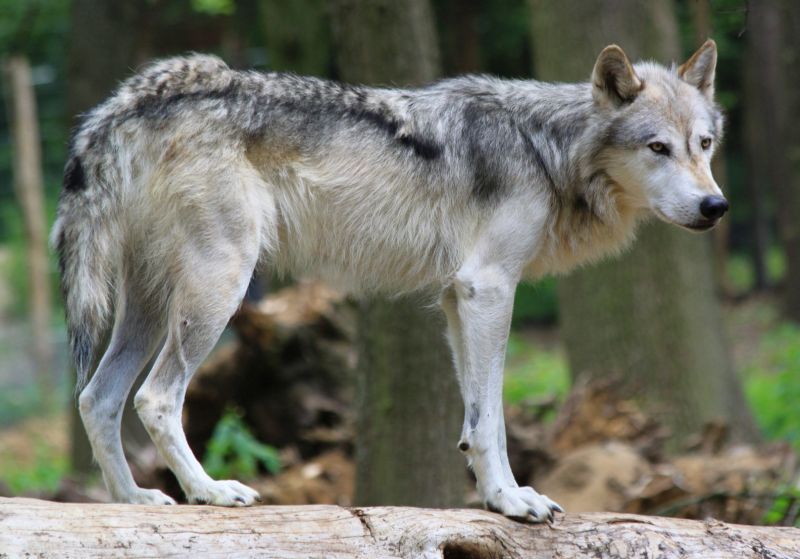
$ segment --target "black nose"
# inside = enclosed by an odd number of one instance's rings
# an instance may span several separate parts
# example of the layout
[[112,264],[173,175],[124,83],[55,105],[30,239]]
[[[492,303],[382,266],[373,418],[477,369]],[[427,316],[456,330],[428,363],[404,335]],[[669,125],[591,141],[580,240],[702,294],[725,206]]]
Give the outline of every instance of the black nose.
[[700,204],[700,212],[703,217],[710,219],[718,219],[723,216],[729,207],[729,203],[724,197],[712,195],[704,197]]

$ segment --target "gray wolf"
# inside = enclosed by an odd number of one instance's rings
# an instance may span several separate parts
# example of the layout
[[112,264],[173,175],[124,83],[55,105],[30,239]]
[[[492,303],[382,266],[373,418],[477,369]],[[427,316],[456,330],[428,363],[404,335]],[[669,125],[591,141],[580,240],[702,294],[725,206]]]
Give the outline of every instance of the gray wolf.
[[631,239],[637,224],[649,214],[689,230],[709,230],[729,206],[711,175],[709,162],[721,135],[722,117],[713,100],[716,45],[708,40],[683,66],[668,68],[647,62],[632,64],[619,46],[608,46],[597,58],[588,84],[554,84],[480,76],[458,77],[417,89],[360,87],[294,75],[231,70],[216,57],[195,55],[156,62],[123,83],[111,98],[84,116],[72,139],[52,241],[59,255],[71,346],[79,374],[79,409],[107,486],[115,500],[133,503],[174,503],[162,492],[137,487],[127,466],[120,440],[120,414],[131,387],[153,355],[158,357],[134,399],[138,414],[190,502],[230,506],[253,504],[258,494],[238,481],[210,479],[189,449],[181,426],[181,408],[188,382],[239,305],[257,262],[297,276],[316,275],[350,292],[396,294],[428,289],[439,292],[466,412],[459,445],[475,473],[479,493],[489,510],[531,521],[549,521],[560,507],[547,497],[516,483],[507,459],[501,394],[504,360],[515,288],[520,279],[560,273],[623,248]]

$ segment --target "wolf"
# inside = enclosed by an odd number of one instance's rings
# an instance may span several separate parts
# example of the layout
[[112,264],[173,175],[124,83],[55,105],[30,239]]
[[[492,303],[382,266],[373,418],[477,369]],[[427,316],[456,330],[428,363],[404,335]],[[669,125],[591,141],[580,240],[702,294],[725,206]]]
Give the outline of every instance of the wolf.
[[139,417],[191,503],[237,506],[254,504],[259,494],[235,480],[212,480],[191,452],[182,429],[181,409],[188,382],[236,310],[258,262],[285,274],[318,276],[348,292],[398,294],[422,290],[435,291],[444,314],[466,415],[457,446],[473,468],[480,496],[488,509],[531,522],[551,521],[561,507],[546,496],[516,483],[507,458],[501,393],[505,353],[515,289],[520,279],[560,273],[623,249],[631,240],[637,225],[649,214],[693,232],[710,229],[729,207],[711,172],[709,163],[722,134],[722,114],[714,101],[715,43],[710,39],[682,65],[668,68],[648,61],[632,64],[620,46],[607,46],[596,58],[589,83],[555,84],[481,76],[456,77],[414,89],[365,87],[288,74],[232,70],[217,57],[194,55],[158,61],[121,84],[112,97],[83,116],[71,139],[52,242],[58,253],[71,347],[78,372],[79,410],[107,487],[115,501],[174,504],[163,492],[137,487],[123,453],[119,428],[123,406],[134,382],[154,355],[156,360],[133,400]]

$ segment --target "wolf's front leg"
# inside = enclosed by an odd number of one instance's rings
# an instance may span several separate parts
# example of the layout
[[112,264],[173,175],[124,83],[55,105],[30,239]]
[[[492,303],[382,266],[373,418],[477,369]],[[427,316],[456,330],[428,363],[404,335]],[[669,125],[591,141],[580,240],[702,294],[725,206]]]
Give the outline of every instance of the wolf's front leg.
[[516,281],[511,275],[500,266],[468,267],[458,272],[455,282],[443,293],[442,306],[448,318],[448,333],[454,353],[465,410],[465,418],[458,447],[466,456],[477,478],[477,489],[487,508],[511,517],[538,522],[551,520],[554,511],[563,512],[559,505],[530,487],[519,487],[511,472],[506,455],[502,400],[503,369]]

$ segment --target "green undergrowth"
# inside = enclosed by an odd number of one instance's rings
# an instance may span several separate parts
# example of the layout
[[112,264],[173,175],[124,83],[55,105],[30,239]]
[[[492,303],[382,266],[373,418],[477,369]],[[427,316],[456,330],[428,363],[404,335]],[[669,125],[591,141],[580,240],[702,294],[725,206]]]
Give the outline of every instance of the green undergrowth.
[[764,334],[759,344],[758,358],[753,360],[744,370],[746,394],[751,408],[765,436],[771,439],[787,440],[800,453],[800,326],[786,323],[780,325]]
[[260,466],[274,474],[280,470],[281,465],[278,453],[276,449],[257,440],[244,422],[241,412],[232,408],[228,408],[218,423],[208,444],[203,463],[205,469],[209,475],[216,478],[250,479],[257,476]]
[[526,324],[552,324],[556,322],[558,314],[558,303],[556,285],[556,279],[552,277],[547,277],[535,283],[522,283],[517,287],[512,318],[513,324],[519,326]]
[[69,464],[67,455],[62,451],[52,446],[42,439],[32,441],[34,448],[34,461],[18,462],[15,457],[7,454],[0,457],[0,480],[7,485],[13,494],[30,494],[39,493],[48,494],[54,492],[58,487],[61,481],[68,472]]
[[518,334],[512,333],[508,346],[504,388],[505,403],[512,405],[527,402],[540,402],[555,398],[562,402],[570,387],[570,379],[566,357],[560,349],[548,348],[528,341]]
[[762,520],[763,524],[770,525],[790,525],[794,519],[794,526],[800,527],[800,517],[797,516],[796,506],[800,501],[800,488],[794,487],[786,487],[773,502],[770,508],[764,516]]
[[[756,357],[743,369],[745,390],[749,405],[763,434],[768,440],[787,440],[800,454],[800,368],[800,326],[784,322],[767,331],[759,341]],[[761,522],[768,525],[784,525],[793,518],[796,526],[800,525],[795,509],[800,499],[800,488],[788,485],[779,491]]]
[[[731,289],[736,293],[747,293],[755,288],[755,271],[751,256],[744,253],[731,253],[727,259],[725,272]],[[778,283],[785,277],[786,265],[784,252],[777,245],[767,249],[765,261],[767,279],[772,284]]]

